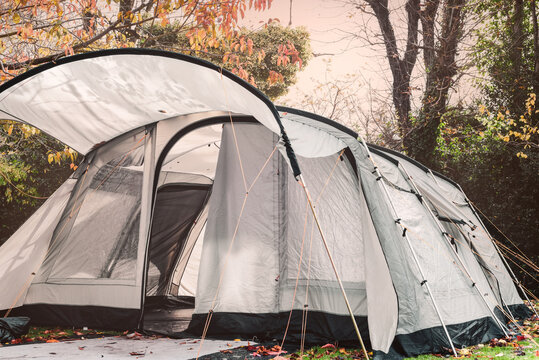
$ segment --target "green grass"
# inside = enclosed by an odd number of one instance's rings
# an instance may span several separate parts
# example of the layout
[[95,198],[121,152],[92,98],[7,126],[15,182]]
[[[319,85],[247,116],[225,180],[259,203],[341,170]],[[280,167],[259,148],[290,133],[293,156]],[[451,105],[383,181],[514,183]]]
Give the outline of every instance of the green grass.
[[[510,343],[504,347],[491,347],[488,345],[482,345],[469,347],[459,351],[459,358],[486,359],[494,359],[492,360],[501,359],[538,359],[536,352],[539,348],[529,341],[519,341],[521,342]],[[407,359],[429,360],[440,359],[440,355],[422,355],[417,357]],[[455,358],[453,355],[448,358]]]

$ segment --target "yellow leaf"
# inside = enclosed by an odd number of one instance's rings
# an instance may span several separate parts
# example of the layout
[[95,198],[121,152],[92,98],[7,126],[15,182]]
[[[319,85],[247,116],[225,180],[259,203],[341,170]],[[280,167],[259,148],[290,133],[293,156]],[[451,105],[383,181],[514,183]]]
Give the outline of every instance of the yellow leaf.
[[49,154],[48,157],[48,161],[50,165],[54,160],[54,156],[53,154]]

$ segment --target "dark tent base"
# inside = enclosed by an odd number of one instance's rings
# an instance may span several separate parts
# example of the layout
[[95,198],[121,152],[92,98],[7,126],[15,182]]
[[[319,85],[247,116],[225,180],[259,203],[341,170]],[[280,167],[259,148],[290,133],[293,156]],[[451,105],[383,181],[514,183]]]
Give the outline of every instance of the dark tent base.
[[26,316],[30,317],[32,325],[54,326],[62,326],[80,328],[85,327],[96,329],[124,330],[137,328],[140,315],[140,310],[136,309],[129,309],[106,307],[88,306],[55,305],[43,304],[35,304],[31,305],[25,305],[18,308],[14,308],[10,315],[13,316]]
[[[409,357],[413,357],[421,354],[432,353],[447,353],[450,349],[450,345],[444,331],[442,326],[425,329],[409,334],[401,335],[397,335],[392,346],[394,351],[399,354]],[[504,337],[504,333],[500,330],[494,320],[490,317],[485,317],[480,319],[459,324],[448,325],[447,328],[455,347],[460,348],[480,343],[484,343],[489,341],[494,338]],[[384,357],[388,359],[394,357]]]
[[[290,312],[264,314],[222,313],[213,313],[208,332],[208,336],[220,336],[224,335],[242,338],[251,338],[255,337],[260,340],[282,339],[288,320]],[[305,336],[305,343],[313,345],[338,342],[340,345],[359,346],[358,339],[349,316],[338,315],[315,311],[307,311],[307,328]],[[300,342],[303,312],[299,310],[293,310],[288,331],[285,342]],[[201,335],[207,318],[207,314],[194,314],[189,327],[186,331],[195,335]],[[355,318],[366,346],[370,346],[368,334],[367,316],[356,316]],[[263,333],[259,329],[264,329]]]
[[508,308],[509,312],[517,319],[521,320],[530,318],[534,314],[532,310],[527,306],[524,304],[516,304],[514,305],[509,305]]

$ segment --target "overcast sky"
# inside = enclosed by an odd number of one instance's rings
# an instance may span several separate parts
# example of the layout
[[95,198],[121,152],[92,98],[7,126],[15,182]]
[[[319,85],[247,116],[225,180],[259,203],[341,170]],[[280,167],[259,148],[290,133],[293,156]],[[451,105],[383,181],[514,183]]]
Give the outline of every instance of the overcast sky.
[[[296,106],[301,102],[302,93],[310,93],[315,85],[312,79],[319,79],[320,81],[343,78],[348,74],[359,75],[358,96],[368,104],[370,92],[380,101],[391,102],[390,94],[392,79],[385,53],[385,47],[375,35],[379,32],[378,22],[373,17],[349,5],[345,5],[346,0],[292,0],[292,26],[305,26],[311,36],[311,46],[314,54],[332,54],[313,58],[299,75],[297,84],[291,88],[287,95],[277,100],[278,104]],[[279,18],[281,25],[288,25],[290,18],[290,0],[274,0],[270,9],[262,12],[246,12],[245,25],[254,28],[261,26],[261,21],[267,21],[271,18]],[[400,44],[404,44],[406,33],[406,25],[404,11],[405,0],[391,0],[392,20],[397,38],[401,40]],[[476,91],[470,84],[470,80],[460,79],[459,94],[450,94],[450,101],[454,103],[460,99],[471,99]],[[415,81],[411,84],[419,89],[424,85],[421,53],[415,69]],[[416,96],[412,98],[415,108],[419,106],[421,91],[415,91]],[[327,60],[331,60],[331,71],[327,73]]]
[[[322,80],[326,78],[343,78],[347,74],[360,74],[362,91],[367,92],[369,84],[376,89],[387,89],[388,83],[392,79],[387,77],[388,73],[387,60],[383,57],[383,53],[378,53],[369,46],[361,46],[362,42],[352,39],[349,34],[358,34],[363,35],[364,31],[355,21],[349,17],[351,13],[358,13],[337,0],[294,0],[292,6],[292,26],[305,26],[311,35],[311,46],[314,54],[331,54],[314,57],[299,75],[297,84],[291,89],[288,95],[276,102],[298,103],[301,92],[308,92],[314,85],[312,79],[317,78]],[[281,25],[288,25],[290,18],[290,0],[274,0],[270,9],[260,13],[248,12],[244,23],[249,27],[255,27],[260,26],[260,21],[266,21],[271,18],[279,18]],[[327,61],[331,59],[330,72],[325,71],[328,67]],[[376,25],[372,23],[368,26]]]

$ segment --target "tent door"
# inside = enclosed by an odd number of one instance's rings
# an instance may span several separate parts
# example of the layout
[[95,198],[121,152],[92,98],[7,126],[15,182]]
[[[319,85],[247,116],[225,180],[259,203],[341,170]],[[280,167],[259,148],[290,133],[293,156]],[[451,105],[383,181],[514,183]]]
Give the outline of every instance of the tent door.
[[150,239],[148,272],[144,313],[144,329],[168,334],[180,332],[185,328],[190,320],[194,305],[194,293],[196,289],[180,292],[180,286],[183,274],[206,221],[207,215],[207,204],[211,191],[212,184],[176,183],[162,185],[157,191]]

